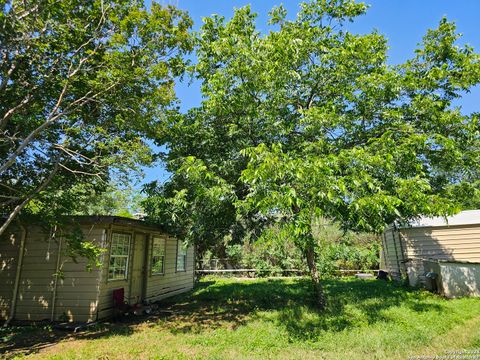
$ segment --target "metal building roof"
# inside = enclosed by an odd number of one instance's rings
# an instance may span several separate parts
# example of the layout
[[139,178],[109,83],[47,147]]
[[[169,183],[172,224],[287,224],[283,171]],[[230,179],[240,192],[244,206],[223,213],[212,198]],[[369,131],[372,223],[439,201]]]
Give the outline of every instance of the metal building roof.
[[417,219],[410,221],[408,225],[400,226],[404,228],[409,227],[435,227],[450,226],[469,225],[480,224],[480,210],[466,210],[452,216],[446,217],[421,217]]

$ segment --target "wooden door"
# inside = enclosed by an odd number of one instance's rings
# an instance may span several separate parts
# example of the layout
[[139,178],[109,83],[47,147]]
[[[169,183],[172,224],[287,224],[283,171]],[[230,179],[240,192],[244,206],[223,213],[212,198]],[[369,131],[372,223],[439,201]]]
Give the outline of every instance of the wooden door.
[[141,303],[144,299],[144,285],[146,272],[145,262],[145,258],[147,246],[147,238],[145,234],[140,234],[136,233],[134,239],[133,260],[131,278],[129,304]]

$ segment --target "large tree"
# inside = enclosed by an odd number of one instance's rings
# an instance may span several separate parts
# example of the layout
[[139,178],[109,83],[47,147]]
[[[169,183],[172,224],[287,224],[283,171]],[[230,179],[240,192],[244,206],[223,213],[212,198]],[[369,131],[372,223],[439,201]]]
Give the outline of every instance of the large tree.
[[154,137],[165,123],[164,119],[174,108],[174,79],[184,71],[183,55],[191,50],[190,34],[191,20],[186,14],[171,6],[163,7],[154,3],[147,9],[143,1],[117,0],[16,1],[0,0],[0,173],[0,215],[6,219],[0,227],[0,236],[19,213],[72,213],[79,203],[70,190],[75,184],[87,184],[98,190],[104,189],[112,174],[127,173],[152,159],[150,149],[145,139]]
[[[221,220],[210,218],[217,215],[226,222],[222,224],[222,236],[233,230],[240,219],[249,219],[254,223],[275,221],[286,228],[304,254],[312,277],[318,306],[323,309],[325,301],[316,264],[316,247],[323,244],[313,240],[312,229],[318,218],[333,219],[347,229],[381,232],[387,223],[399,218],[408,219],[421,215],[447,215],[457,211],[479,192],[480,142],[478,114],[464,114],[457,104],[462,95],[480,82],[480,57],[469,46],[457,47],[458,35],[453,24],[442,18],[438,28],[428,31],[412,59],[399,66],[387,65],[387,41],[377,32],[362,35],[349,32],[345,23],[366,11],[366,5],[349,0],[314,0],[303,4],[295,19],[289,20],[283,6],[272,9],[271,16],[272,31],[262,36],[256,29],[255,16],[248,7],[237,10],[230,22],[216,16],[206,19],[198,40],[198,62],[195,73],[202,82],[203,104],[172,123],[167,141],[171,150],[168,166],[174,173],[171,181],[156,191],[164,208],[151,206],[153,214],[174,215],[178,219],[189,212],[195,212],[196,219],[183,218],[190,232],[202,234],[202,225]],[[237,207],[237,217],[223,210]]]

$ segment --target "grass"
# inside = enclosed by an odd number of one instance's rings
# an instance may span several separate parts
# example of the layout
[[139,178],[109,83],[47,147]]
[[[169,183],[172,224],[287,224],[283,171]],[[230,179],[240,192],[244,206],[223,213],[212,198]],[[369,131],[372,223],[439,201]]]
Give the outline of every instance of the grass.
[[310,282],[306,279],[263,279],[249,280],[208,278],[201,281],[194,292],[173,298],[162,304],[161,308],[166,310],[155,316],[113,324],[106,323],[79,334],[62,333],[52,329],[39,327],[17,328],[1,333],[0,352],[9,357],[59,359],[256,359],[403,359],[413,355],[444,355],[446,351],[465,349],[475,350],[480,348],[480,300],[472,298],[447,300],[423,291],[414,291],[395,284],[372,280],[358,280],[350,278],[324,281],[329,301],[327,312],[319,313],[312,307]]

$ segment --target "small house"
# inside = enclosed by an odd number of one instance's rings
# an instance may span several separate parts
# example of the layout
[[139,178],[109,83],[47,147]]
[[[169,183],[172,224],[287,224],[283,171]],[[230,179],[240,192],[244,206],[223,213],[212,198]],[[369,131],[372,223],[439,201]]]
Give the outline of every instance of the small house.
[[381,268],[389,272],[393,278],[408,278],[409,285],[416,286],[425,286],[440,293],[447,297],[468,296],[480,296],[480,210],[470,210],[461,212],[451,217],[420,218],[407,224],[390,226],[384,233],[382,239]]
[[121,288],[126,302],[130,304],[149,303],[190,290],[194,284],[194,252],[192,247],[185,248],[182,240],[169,235],[160,227],[148,224],[144,221],[114,216],[72,216],[76,229],[81,231],[84,239],[100,246],[103,250],[100,258],[101,266],[88,269],[88,263],[86,258],[72,257],[67,244],[70,227],[54,232],[39,225],[30,224],[11,228],[0,240],[0,320],[38,320],[89,322],[109,317],[113,315],[113,291]]

